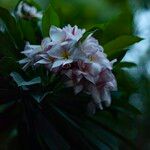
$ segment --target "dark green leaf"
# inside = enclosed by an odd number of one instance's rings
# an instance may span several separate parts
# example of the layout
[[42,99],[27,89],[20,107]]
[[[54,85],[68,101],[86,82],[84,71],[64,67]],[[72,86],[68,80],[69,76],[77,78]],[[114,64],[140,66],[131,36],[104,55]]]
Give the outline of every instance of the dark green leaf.
[[18,25],[15,19],[9,12],[7,9],[0,7],[0,17],[6,26],[6,28],[8,32],[10,35],[10,36],[15,44],[17,49],[18,49],[22,48],[23,44],[23,39],[22,34]]
[[12,40],[8,34],[9,33],[4,33],[0,32],[0,42],[1,40],[0,45],[0,55],[7,57],[11,57],[15,59],[16,57],[16,49],[14,43],[13,44]]
[[43,14],[42,22],[42,26],[43,36],[45,37],[49,35],[49,30],[51,26],[52,25],[59,26],[59,18],[56,13],[52,6],[50,4]]
[[22,31],[24,35],[25,40],[28,41],[33,44],[36,43],[36,36],[34,28],[35,28],[32,23],[31,21],[27,20],[20,19],[19,22],[22,29]]
[[14,80],[17,84],[19,88],[21,85],[21,87],[32,86],[30,85],[40,84],[41,82],[41,78],[39,77],[37,77],[29,81],[24,81],[24,79],[16,72],[12,72],[10,75]]
[[125,7],[123,11],[120,15],[113,19],[107,24],[105,26],[103,34],[103,37],[100,42],[102,42],[102,46],[103,45],[114,39],[115,39],[120,36],[125,35],[132,35],[133,31],[133,22],[132,24],[133,16],[131,10],[128,10],[130,9]]
[[38,130],[38,131],[42,138],[43,139],[50,149],[55,150],[61,149],[62,150],[68,150],[70,146],[68,144],[58,132],[56,131],[54,126],[52,126],[45,117],[39,114],[38,118],[39,117],[37,124]]
[[114,69],[126,68],[130,68],[135,67],[138,65],[132,62],[128,62],[124,61],[125,62],[121,62],[116,65],[115,65]]
[[6,76],[7,76],[13,71],[18,71],[20,68],[19,64],[18,64],[14,58],[10,57],[2,57],[4,58],[0,59],[0,65],[1,63],[0,68],[0,74]]
[[49,93],[50,95],[50,92],[42,93],[38,93],[40,92],[36,93],[32,93],[31,95],[39,104]]
[[141,38],[134,36],[123,35],[123,36],[118,37],[115,39],[111,41],[104,45],[104,49],[107,54],[110,55],[114,53],[115,51],[124,49],[125,48],[126,48],[131,45],[135,43],[140,41],[141,39]]
[[14,104],[14,101],[11,102],[3,104],[0,105],[0,113],[2,113],[8,108]]

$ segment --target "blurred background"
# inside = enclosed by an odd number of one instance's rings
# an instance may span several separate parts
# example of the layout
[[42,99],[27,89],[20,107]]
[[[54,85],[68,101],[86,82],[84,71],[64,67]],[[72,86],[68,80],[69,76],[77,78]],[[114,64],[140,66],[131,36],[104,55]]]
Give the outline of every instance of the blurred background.
[[[142,114],[137,121],[138,125],[138,130],[137,145],[140,150],[150,150],[150,128],[149,130],[150,124],[150,0],[57,0],[53,0],[54,6],[58,14],[62,21],[62,25],[71,24],[76,24],[81,27],[88,28],[95,24],[102,24],[111,20],[115,18],[123,11],[128,11],[131,16],[133,29],[133,33],[143,38],[141,42],[132,46],[123,59],[123,61],[128,61],[136,63],[137,67],[126,70],[132,75],[138,86],[138,92],[131,95],[130,100],[134,103],[142,110]],[[0,6],[4,7],[12,11],[18,3],[18,0],[0,0]],[[51,0],[35,0],[44,10],[48,4]],[[120,30],[118,24],[118,30]]]

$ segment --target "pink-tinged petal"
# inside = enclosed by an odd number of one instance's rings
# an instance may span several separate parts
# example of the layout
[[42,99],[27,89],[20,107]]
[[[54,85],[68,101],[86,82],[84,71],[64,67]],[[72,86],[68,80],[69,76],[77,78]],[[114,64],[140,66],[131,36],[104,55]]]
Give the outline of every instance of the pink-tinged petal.
[[46,38],[44,38],[41,43],[41,47],[46,51],[51,49],[52,45],[51,39],[48,37]]
[[59,45],[57,45],[53,47],[52,46],[51,50],[47,51],[47,54],[52,57],[57,58],[62,58],[62,52],[63,50],[61,46]]
[[113,64],[117,62],[117,59],[114,59],[110,62],[113,67]]
[[103,48],[100,46],[98,42],[95,38],[91,37],[91,36],[90,34],[80,46],[81,50],[88,56],[90,56],[94,55],[97,51],[102,52],[103,52]]
[[109,107],[111,104],[111,97],[110,92],[107,88],[103,88],[105,89],[101,90],[100,94],[101,92],[101,97],[103,103],[104,101],[104,105],[107,107]]
[[72,63],[74,61],[71,59],[66,59],[63,64],[64,65]]
[[67,25],[69,26],[65,26],[62,30],[66,33],[66,40],[71,40],[78,41],[83,35],[85,31],[85,29],[82,30],[77,27],[78,26],[71,27],[71,25]]
[[94,84],[95,84],[95,82],[94,77],[88,74],[83,76],[86,78],[86,79]]
[[63,66],[64,60],[57,60],[53,63],[52,68],[52,69],[58,67],[60,67],[62,64]]
[[64,41],[66,37],[66,33],[59,28],[58,28],[55,26],[51,26],[50,31],[50,39],[51,37],[52,41],[59,42],[63,42]]
[[26,58],[18,61],[20,65],[21,64],[24,64],[28,62],[29,60],[30,59]]
[[49,60],[49,58],[48,54],[39,54],[38,56],[46,60]]
[[92,91],[91,89],[91,94],[93,98],[94,102],[98,108],[102,110],[103,108],[101,102],[100,92],[99,92],[97,88],[93,86]]
[[70,78],[72,77],[72,70],[69,70],[64,73],[68,78]]
[[33,65],[40,64],[48,64],[52,62],[42,59],[38,61]]
[[60,46],[64,46],[68,44],[70,42],[66,41],[63,41],[65,42],[60,43]]
[[29,62],[25,64],[22,68],[24,71],[31,65],[31,61],[29,61]]
[[97,63],[91,63],[90,72],[92,75],[97,76],[100,72],[102,70],[102,66]]

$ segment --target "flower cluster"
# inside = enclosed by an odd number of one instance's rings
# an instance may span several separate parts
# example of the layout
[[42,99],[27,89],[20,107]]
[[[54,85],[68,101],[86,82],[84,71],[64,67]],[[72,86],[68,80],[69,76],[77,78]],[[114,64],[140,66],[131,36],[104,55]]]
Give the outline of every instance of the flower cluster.
[[[26,69],[29,65],[35,66],[39,66],[40,64],[44,64],[48,70],[55,73],[59,72],[61,74],[66,77],[66,83],[65,81],[66,86],[70,87],[74,87],[75,94],[77,94],[82,91],[83,91],[89,94],[93,97],[93,101],[90,103],[89,108],[91,107],[103,109],[103,106],[110,106],[111,100],[110,92],[116,90],[117,86],[115,78],[112,72],[112,63],[107,58],[104,52],[102,47],[96,39],[91,35],[87,36],[85,40],[80,40],[85,32],[85,29],[80,29],[76,26],[72,27],[69,25],[61,29],[54,26],[50,28],[49,36],[42,40],[41,45],[38,46],[27,43],[23,52],[22,53],[26,55],[26,58],[20,61],[21,64],[25,64],[23,68]],[[94,110],[96,109],[91,109]]]
[[37,11],[37,9],[33,6],[32,6],[25,2],[21,1],[18,5],[16,13],[16,15],[22,18],[30,19],[31,18],[36,18],[41,19],[42,17],[42,13]]

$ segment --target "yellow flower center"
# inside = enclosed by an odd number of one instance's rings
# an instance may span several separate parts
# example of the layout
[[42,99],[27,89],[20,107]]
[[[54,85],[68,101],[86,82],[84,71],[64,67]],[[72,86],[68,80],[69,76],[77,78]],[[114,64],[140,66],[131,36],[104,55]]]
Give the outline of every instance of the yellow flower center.
[[89,56],[89,60],[91,61],[95,61],[96,58],[93,56]]
[[62,51],[62,54],[61,54],[63,58],[68,59],[69,57],[69,52],[66,50]]

